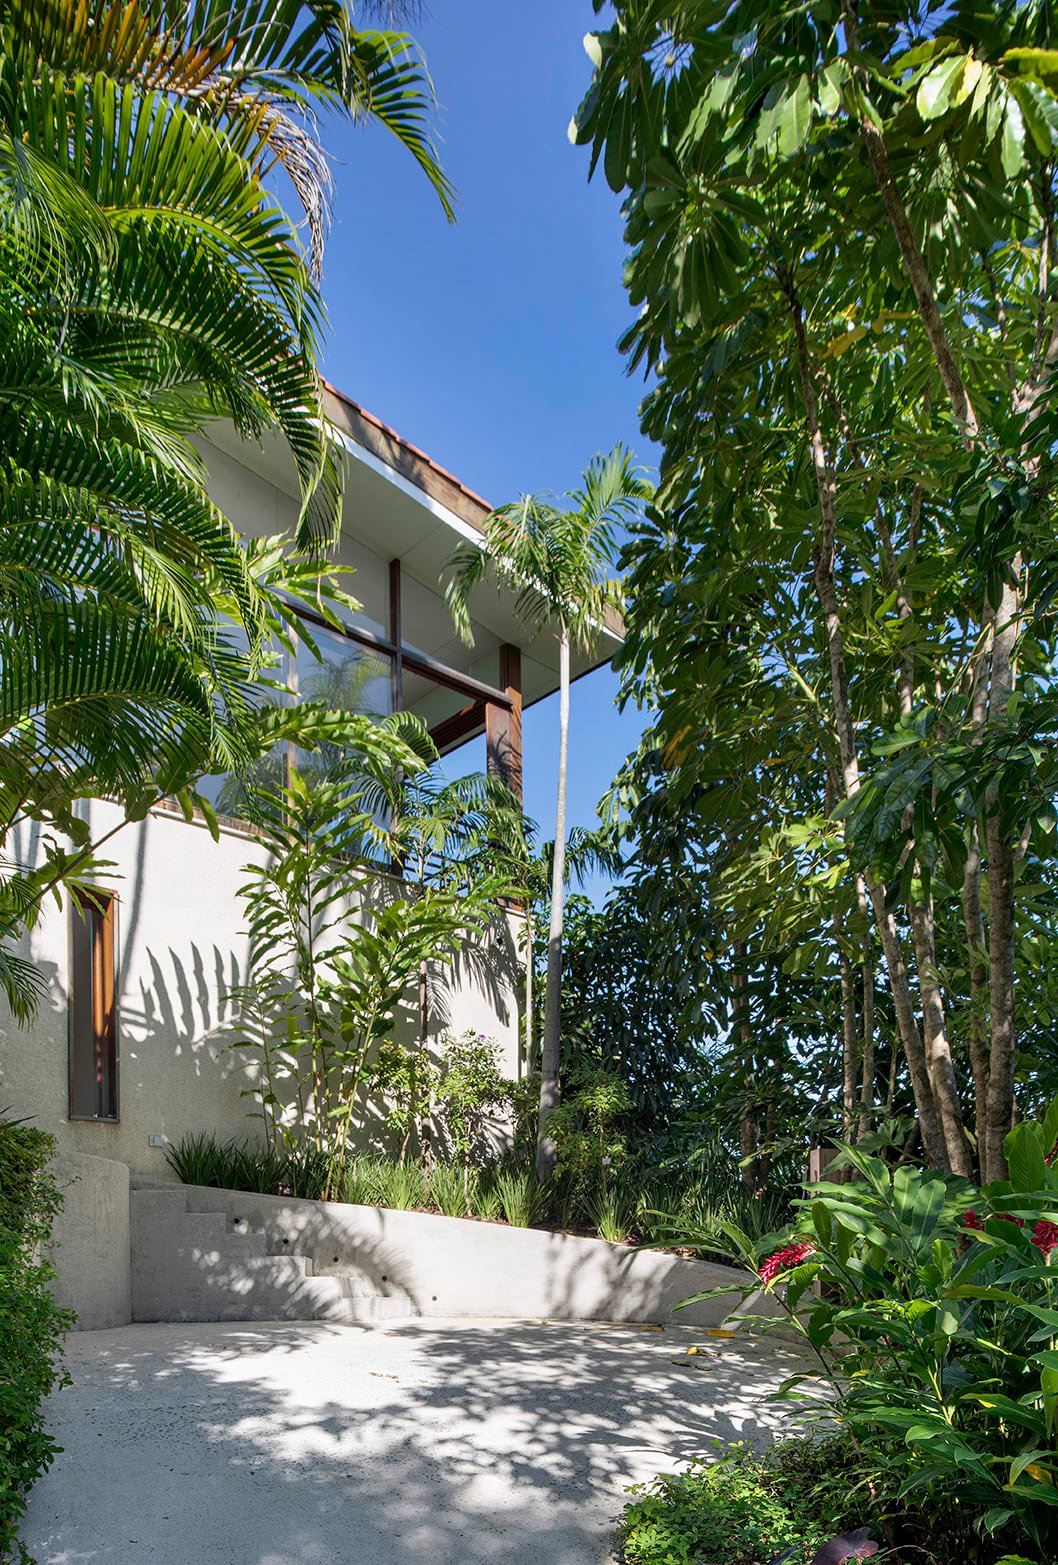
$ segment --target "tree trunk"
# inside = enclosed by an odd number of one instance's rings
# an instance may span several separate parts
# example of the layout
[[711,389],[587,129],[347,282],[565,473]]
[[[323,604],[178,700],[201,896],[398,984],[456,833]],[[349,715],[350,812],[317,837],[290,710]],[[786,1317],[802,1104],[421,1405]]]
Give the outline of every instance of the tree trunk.
[[517,1076],[519,1080],[531,1073],[532,1065],[534,1025],[534,937],[533,918],[531,907],[527,905],[525,920],[526,952],[525,1046],[524,1057],[519,1052]]
[[[986,832],[982,820],[972,821],[969,828],[961,894],[961,900],[968,958],[970,1015],[968,1044],[974,1092],[978,1171],[982,1183],[986,1181],[987,1106],[990,1057],[988,1010],[988,948],[982,910],[981,880],[982,870],[981,844]],[[980,744],[988,714],[988,678],[994,617],[986,598],[979,641],[970,664],[970,705],[972,744]]]
[[[991,1040],[987,1097],[987,1119],[983,1154],[984,1176],[988,1181],[1006,1178],[1007,1168],[1004,1145],[1014,1120],[1014,1080],[1016,1049],[1014,952],[1014,907],[1015,843],[1003,824],[1000,802],[994,788],[989,792],[986,828],[988,858],[990,1015]],[[999,723],[1005,721],[1015,681],[1014,652],[1018,631],[1019,593],[1014,581],[1006,581],[996,613],[993,639],[988,722]]]
[[420,1076],[416,1091],[416,1101],[413,1111],[417,1129],[420,1161],[423,1168],[427,1173],[432,1165],[432,1143],[429,1108],[422,1100],[422,1081],[425,1077],[428,1061],[429,1009],[429,984],[427,963],[423,961],[419,965],[418,986],[419,1029],[419,1054]]
[[[978,434],[977,418],[955,359],[937,302],[931,279],[893,175],[886,144],[881,131],[866,113],[861,121],[861,131],[875,178],[901,257],[953,414],[963,436],[969,441]],[[860,49],[858,10],[855,0],[845,6],[845,29],[849,48],[856,54]]]
[[[842,1000],[843,1076],[842,1111],[842,1139],[850,1145],[854,1139],[854,1121],[861,1066],[859,1042],[859,1031],[852,965],[846,953],[839,945],[840,981]],[[835,927],[835,938],[839,938],[839,929]],[[835,917],[835,926],[839,923]]]
[[[996,799],[989,799],[986,829],[989,893],[990,1042],[984,1135],[979,1151],[983,1179],[1006,1177],[1004,1142],[1014,1118],[1014,1071],[1016,1048],[1014,969],[1014,846],[1002,827]],[[968,445],[976,444],[980,428],[953,353],[925,264],[894,179],[883,134],[865,115],[860,125],[876,180],[954,416]],[[1004,720],[1014,686],[1013,651],[1017,639],[1019,596],[1016,583],[1021,566],[1020,556],[1012,564],[1012,580],[1005,584],[996,616],[988,710],[989,723]],[[1036,414],[1037,405],[1058,361],[1058,325],[1053,325],[1045,348],[1046,301],[1053,226],[1048,219],[1042,247],[1036,348],[1031,377],[1013,396],[1013,411],[1022,416],[1027,430]],[[851,51],[859,52],[858,14],[854,0],[845,7],[846,35]],[[1036,464],[1029,460],[1025,470],[1031,474]],[[970,913],[974,912],[971,888]]]
[[[863,958],[861,966],[862,999],[861,1014],[861,1063],[860,1108],[856,1139],[860,1139],[867,1134],[871,1126],[875,1094],[875,972],[870,932],[865,930],[863,944]],[[856,874],[856,889],[858,906],[865,923],[870,919],[870,910],[866,884],[863,875]]]
[[[824,622],[831,672],[832,709],[840,747],[845,796],[855,795],[860,783],[850,704],[842,625],[834,574],[836,539],[836,488],[820,425],[801,306],[790,280],[785,280],[797,348],[810,456],[816,480],[823,535],[815,553],[814,582]],[[932,1092],[927,1060],[917,1021],[899,935],[891,912],[886,908],[884,892],[868,882],[868,892],[878,926],[889,975],[899,1029],[908,1064],[927,1157],[934,1166],[948,1170],[947,1151]]]
[[872,961],[865,958],[862,967],[862,1005],[860,1107],[856,1138],[858,1142],[870,1131],[875,1098],[875,1032],[874,969]]
[[570,649],[568,635],[564,629],[560,636],[560,726],[555,837],[553,858],[545,1004],[542,1048],[538,1135],[536,1162],[538,1178],[548,1181],[555,1171],[556,1146],[547,1133],[548,1122],[558,1104],[560,1087],[562,947],[565,869],[568,748],[570,697]]
[[968,953],[970,1012],[969,1051],[975,1098],[975,1115],[979,1176],[984,1183],[987,1177],[985,1151],[987,1140],[987,1112],[990,1059],[987,1031],[988,979],[988,958],[981,903],[981,856],[978,829],[975,823],[971,828],[962,886],[962,907]]
[[[734,941],[732,949],[733,960],[732,977],[732,1027],[739,1044],[740,1074],[744,1074],[747,1069],[752,1073],[752,1030],[748,1000],[746,965],[747,950],[744,941]],[[756,1100],[744,1095],[740,1112],[740,1145],[741,1181],[745,1189],[752,1192],[756,1187],[759,1140],[759,1124]]]
[[920,900],[912,896],[910,912],[923,1014],[926,1055],[932,1087],[951,1171],[971,1177],[973,1172],[972,1161],[964,1129],[936,962],[934,914],[932,895],[924,890]]

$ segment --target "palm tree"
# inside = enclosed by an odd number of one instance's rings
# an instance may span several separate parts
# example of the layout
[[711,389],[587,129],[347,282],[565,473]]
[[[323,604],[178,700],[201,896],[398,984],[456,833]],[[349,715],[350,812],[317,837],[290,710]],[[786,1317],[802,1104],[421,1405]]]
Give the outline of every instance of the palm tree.
[[[428,132],[429,86],[412,44],[399,33],[358,32],[337,0],[118,0],[90,7],[75,0],[14,0],[0,8],[0,418],[0,848],[22,819],[74,833],[73,802],[93,794],[114,797],[130,815],[202,774],[250,764],[256,731],[253,688],[276,632],[291,616],[276,588],[308,584],[306,564],[265,543],[246,548],[209,498],[193,437],[213,418],[227,416],[248,436],[273,427],[287,439],[301,484],[300,547],[315,555],[336,531],[339,500],[315,358],[323,314],[318,287],[329,179],[313,116],[315,105],[378,121],[405,143],[451,212],[451,191],[437,166]],[[61,859],[34,882],[12,864],[0,864],[0,946],[27,926]],[[18,1015],[33,1011],[32,976],[0,948],[0,978]],[[268,186],[276,168],[287,177],[308,222],[309,252]]]
[[565,872],[568,746],[571,644],[590,649],[602,629],[607,607],[618,603],[618,585],[611,577],[619,529],[653,492],[634,466],[632,455],[619,445],[606,457],[596,456],[584,474],[581,488],[564,497],[565,507],[546,494],[527,495],[490,513],[485,521],[483,547],[465,546],[452,557],[446,595],[456,628],[468,643],[474,642],[469,607],[472,590],[492,571],[500,583],[516,592],[518,615],[536,628],[553,627],[559,642],[559,754],[556,799],[555,847],[553,853],[536,1170],[542,1180],[551,1177],[556,1151],[547,1133],[548,1122],[558,1103],[560,1090],[562,943]]

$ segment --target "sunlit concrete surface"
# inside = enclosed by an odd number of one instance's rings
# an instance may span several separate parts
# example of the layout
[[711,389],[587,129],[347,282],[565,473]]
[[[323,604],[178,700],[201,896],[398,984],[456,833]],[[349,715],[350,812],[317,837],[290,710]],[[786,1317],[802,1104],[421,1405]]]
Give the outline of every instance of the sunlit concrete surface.
[[606,1559],[626,1485],[680,1465],[704,1449],[708,1435],[764,1441],[785,1419],[766,1394],[804,1361],[777,1339],[718,1339],[682,1325],[663,1329],[517,1322],[411,1321],[390,1329],[311,1324],[140,1325],[70,1336],[66,1353],[74,1384],[52,1398],[50,1423],[65,1451],[31,1495],[24,1540],[41,1565],[488,1565],[596,1565]]

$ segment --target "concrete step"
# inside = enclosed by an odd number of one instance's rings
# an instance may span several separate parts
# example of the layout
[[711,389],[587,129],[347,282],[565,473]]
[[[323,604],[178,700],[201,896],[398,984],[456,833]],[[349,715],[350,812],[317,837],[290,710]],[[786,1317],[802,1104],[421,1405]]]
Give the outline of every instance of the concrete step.
[[205,1247],[175,1248],[164,1255],[165,1265],[148,1278],[141,1279],[137,1292],[137,1320],[191,1321],[318,1320],[345,1321],[347,1308],[337,1278],[314,1278],[306,1276],[302,1257],[230,1257]]
[[341,1279],[345,1294],[351,1297],[355,1295],[372,1296],[388,1296],[391,1290],[385,1282],[348,1258],[333,1260],[328,1254],[321,1258],[318,1252],[309,1258],[309,1273],[315,1276],[332,1276]]
[[335,1317],[348,1324],[380,1324],[390,1321],[411,1318],[414,1313],[409,1300],[402,1297],[370,1297],[361,1296],[347,1298],[342,1301],[341,1314]]
[[192,1210],[184,1216],[184,1232],[192,1243],[212,1246],[232,1260],[265,1257],[268,1253],[264,1232],[252,1230],[244,1226],[231,1226],[224,1212]]
[[408,1318],[416,1312],[405,1294],[391,1290],[389,1278],[360,1263],[357,1253],[303,1234],[281,1222],[262,1217],[236,1193],[170,1186],[138,1189],[134,1196],[134,1219],[154,1260],[136,1269],[137,1319],[189,1321],[326,1320],[340,1323],[371,1325]]
[[183,1220],[184,1232],[194,1242],[221,1245],[228,1236],[229,1230],[225,1214],[192,1210],[185,1213]]
[[164,1226],[178,1222],[188,1213],[188,1190],[178,1185],[146,1189],[136,1189],[132,1194],[132,1207],[137,1217],[145,1223],[158,1224]]

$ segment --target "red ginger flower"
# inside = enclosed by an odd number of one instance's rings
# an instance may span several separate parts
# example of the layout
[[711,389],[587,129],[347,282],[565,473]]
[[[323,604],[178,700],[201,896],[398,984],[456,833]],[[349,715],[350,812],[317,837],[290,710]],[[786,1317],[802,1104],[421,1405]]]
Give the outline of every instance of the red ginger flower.
[[[962,1227],[976,1231],[984,1231],[985,1223],[974,1210],[970,1209],[963,1214],[961,1221]],[[1011,1214],[1005,1213],[987,1213],[986,1217],[1013,1223],[1020,1228],[1025,1226],[1024,1220]]]
[[1042,1218],[1034,1224],[1032,1239],[1033,1244],[1038,1248],[1045,1257],[1049,1256],[1050,1252],[1058,1247],[1058,1224]]
[[763,1261],[759,1268],[759,1277],[765,1285],[770,1284],[779,1273],[791,1269],[816,1251],[816,1245],[810,1240],[794,1241],[777,1251]]

